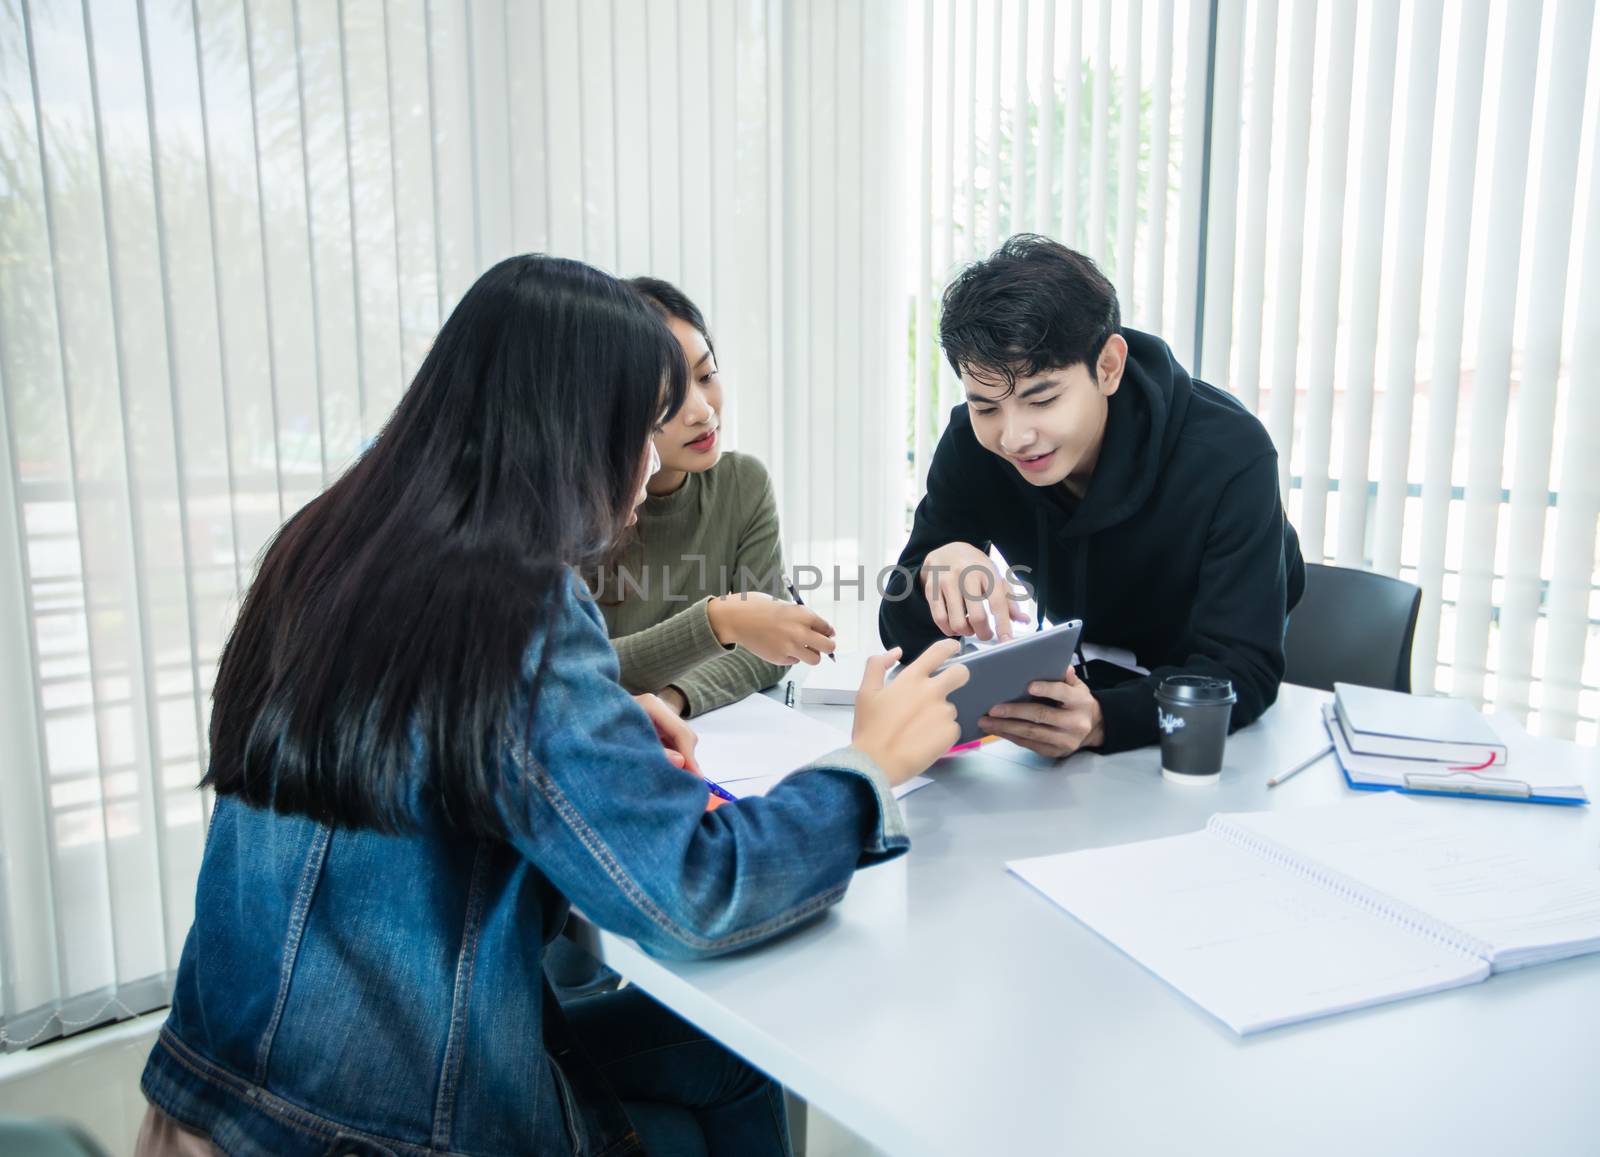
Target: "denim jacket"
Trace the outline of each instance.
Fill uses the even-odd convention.
[[[635,1152],[639,1143],[600,1078],[565,1042],[559,1010],[543,984],[542,953],[574,902],[593,921],[664,957],[707,957],[751,946],[796,926],[840,899],[855,869],[901,854],[909,846],[901,815],[882,772],[853,747],[839,750],[786,779],[768,795],[706,812],[706,786],[667,760],[648,717],[617,683],[617,661],[586,591],[574,582],[524,656],[524,687],[540,675],[535,710],[508,721],[501,806],[509,834],[505,840],[476,839],[448,827],[431,800],[432,768],[416,767],[418,831],[400,837],[329,827],[220,798],[214,813],[170,1013],[144,1071],[142,1087],[149,1101],[233,1155],[283,1157],[305,1154],[607,1154]]]

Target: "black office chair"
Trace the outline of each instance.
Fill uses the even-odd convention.
[[[1330,691],[1335,681],[1410,693],[1412,650],[1421,597],[1420,587],[1405,581],[1366,571],[1307,563],[1304,597],[1291,613],[1285,640],[1286,664],[1285,681]]]

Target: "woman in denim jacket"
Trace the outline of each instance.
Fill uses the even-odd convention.
[[[932,675],[935,654],[884,687],[889,655],[878,658],[861,693],[853,743],[788,778],[767,796],[706,811],[707,787],[667,756],[692,762],[693,736],[659,701],[626,695],[599,616],[572,568],[593,565],[629,519],[648,475],[650,433],[684,396],[683,358],[661,319],[622,283],[577,262],[525,255],[494,266],[462,299],[377,442],[329,490],[290,519],[267,550],[224,653],[214,691],[208,783],[218,793],[172,1007],[142,1080],[150,1106],[140,1152],[223,1152],[236,1155],[441,1154],[787,1153],[782,1103],[772,1083],[632,989],[559,1006],[541,983],[542,948],[575,902],[590,919],[666,957],[705,957],[751,946],[793,927],[840,899],[854,870],[903,853],[908,839],[891,787],[923,769],[957,734],[947,696],[963,674]]]

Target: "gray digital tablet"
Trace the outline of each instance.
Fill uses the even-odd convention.
[[[1080,620],[1072,620],[1045,630],[1019,635],[1007,641],[964,651],[947,661],[941,668],[955,664],[965,665],[970,673],[969,681],[950,695],[950,701],[957,706],[961,744],[983,737],[977,722],[990,708],[1000,703],[1031,700],[1027,687],[1034,681],[1060,681],[1073,663],[1083,624]]]

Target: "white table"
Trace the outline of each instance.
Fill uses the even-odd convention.
[[[1349,794],[1330,759],[1268,793],[1264,780],[1316,748],[1321,693],[1285,686],[1276,708],[1230,740],[1221,784],[1195,788],[1162,782],[1154,749],[1108,757],[1078,756],[1058,766],[998,744],[942,762],[931,772],[936,782],[904,800],[913,850],[899,861],[858,874],[845,900],[819,922],[779,942],[728,959],[690,964],[659,962],[619,937],[601,934],[601,950],[612,967],[891,1155],[1137,1154],[1141,1153],[1511,1155],[1600,1154],[1600,956],[1493,977],[1486,983],[1241,1039],[1003,869],[1004,860],[1196,830],[1213,811],[1300,807]],[[1506,824],[1539,829],[1600,865],[1600,822],[1592,810],[1440,799],[1440,807],[1499,808]],[[848,727],[848,709],[821,708],[814,712]]]

